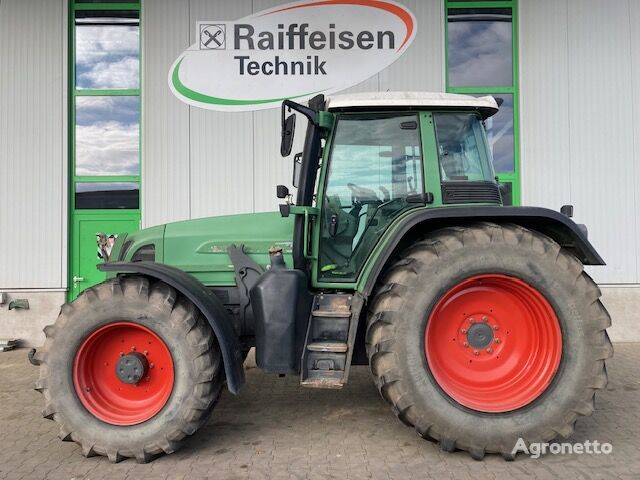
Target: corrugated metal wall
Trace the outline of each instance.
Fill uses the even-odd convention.
[[[180,52],[194,42],[195,22],[199,20],[232,20],[287,2],[272,0],[239,0],[232,2],[221,0],[148,0],[143,3],[143,225],[149,226],[169,221],[223,214],[277,210],[278,201],[275,196],[275,184],[291,184],[291,160],[279,157],[279,113],[277,109],[252,113],[218,113],[187,106],[179,102],[169,91],[167,77],[170,66]],[[444,90],[443,2],[439,0],[413,0],[404,2],[417,16],[418,31],[413,45],[401,59],[384,71],[350,90],[355,91],[380,90],[421,90],[440,91]],[[301,148],[304,126],[302,121],[298,126],[298,152]]]
[[[638,189],[640,173],[640,34],[637,27],[640,21],[640,2],[633,0],[539,0],[520,2],[520,38],[522,198],[524,204],[545,206],[556,209],[563,204],[574,204],[577,222],[588,224],[590,238],[607,262],[608,267],[590,269],[594,277],[599,283],[640,283],[640,196]]]
[[[67,203],[66,180],[67,161],[66,146],[67,127],[66,112],[66,0],[1,0],[0,5],[0,288],[62,288],[66,283],[66,215]]]

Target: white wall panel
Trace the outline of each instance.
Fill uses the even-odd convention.
[[[519,10],[520,38],[520,104],[522,204],[540,206],[557,209],[564,204],[569,204],[571,199],[571,155],[569,137],[569,80],[568,63],[567,0],[540,0],[535,2],[521,1]]]
[[[637,281],[636,270],[638,250],[637,233],[635,222],[636,209],[634,194],[638,181],[632,176],[634,162],[632,117],[631,86],[629,3],[625,0],[570,0],[568,13],[570,90],[569,99],[571,162],[571,186],[572,200],[576,207],[576,219],[590,226],[590,237],[608,264],[607,269],[595,268],[591,270],[598,282],[630,283]]]
[[[633,179],[634,186],[633,189],[634,198],[635,220],[636,236],[635,234],[637,252],[636,255],[636,277],[635,282],[640,284],[640,247],[637,240],[640,236],[640,193],[639,189],[640,185],[640,27],[640,2],[636,1],[630,1],[629,23],[634,27],[630,29],[631,37],[630,43],[631,47],[632,86],[631,95],[631,102],[633,110],[633,129],[632,133],[634,144],[634,157],[632,160],[632,169],[630,173]]]
[[[602,283],[638,283],[639,248],[637,240],[640,204],[636,193],[640,155],[638,148],[638,92],[631,87],[638,86],[638,34],[629,27],[638,24],[629,13],[638,15],[638,2],[626,0],[589,0],[531,1],[520,1],[520,46],[522,167],[523,201],[527,204],[541,205],[556,209],[564,203],[572,203],[576,209],[576,221],[589,227],[591,240],[609,266],[588,269],[596,280]]]
[[[143,68],[142,73],[143,110],[142,127],[142,220],[145,227],[190,217],[189,107],[177,99],[170,91],[167,79],[169,69],[175,59],[192,41],[189,29],[189,0],[147,0],[143,2],[142,29]]]
[[[66,33],[64,29],[66,21],[66,0],[3,0],[0,4],[0,288],[62,288],[66,282],[66,214],[67,202],[66,179],[67,158],[66,149]]]

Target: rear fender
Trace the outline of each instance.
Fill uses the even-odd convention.
[[[604,261],[587,238],[585,226],[574,223],[568,216],[549,209],[536,207],[518,207],[478,206],[476,207],[449,207],[418,210],[403,217],[393,230],[392,236],[376,254],[371,266],[366,267],[365,272],[368,272],[364,281],[359,282],[362,287],[358,288],[366,297],[371,294],[379,276],[390,259],[394,258],[397,252],[408,245],[414,237],[442,227],[467,224],[475,222],[514,223],[546,235],[571,252],[585,265],[605,265]]]
[[[160,280],[174,288],[195,304],[206,318],[212,329],[219,343],[223,359],[228,388],[230,392],[237,395],[245,380],[241,348],[231,320],[218,298],[195,277],[177,268],[167,265],[154,262],[112,262],[98,265],[98,269],[105,272],[115,272],[120,275],[127,274],[136,274]]]

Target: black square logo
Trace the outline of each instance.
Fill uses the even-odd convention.
[[[219,50],[226,49],[226,24],[200,24],[200,50]]]

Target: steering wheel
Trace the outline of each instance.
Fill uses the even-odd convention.
[[[380,203],[380,200],[377,195],[375,191],[371,189],[359,186],[353,183],[347,183],[348,188],[351,190],[351,200],[354,205],[357,203],[363,204]]]

